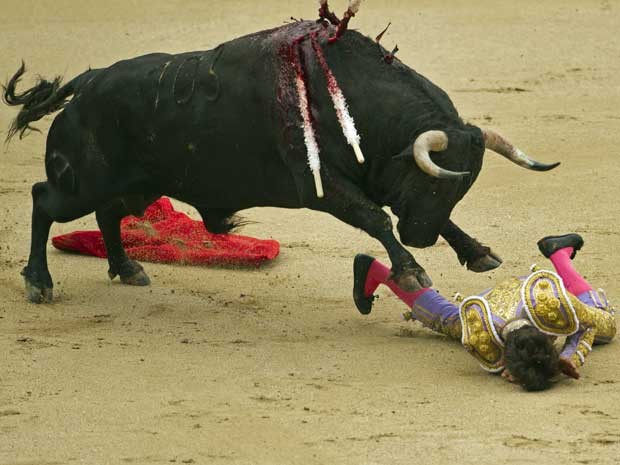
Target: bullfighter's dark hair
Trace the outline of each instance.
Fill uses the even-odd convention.
[[[510,373],[522,387],[528,391],[540,391],[551,387],[551,380],[559,371],[559,355],[550,338],[531,326],[526,326],[508,333],[505,343],[505,359],[506,367]]]
[[[6,137],[7,142],[15,135],[19,133],[19,139],[23,138],[27,131],[32,130],[39,132],[37,128],[30,127],[31,122],[39,120],[46,115],[58,111],[65,105],[67,98],[73,94],[74,90],[73,81],[61,87],[62,77],[57,75],[51,82],[39,77],[35,86],[20,94],[16,94],[16,87],[26,70],[24,61],[13,76],[2,88],[2,100],[9,106],[22,106],[21,110],[11,124]]]

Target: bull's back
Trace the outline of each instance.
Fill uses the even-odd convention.
[[[274,113],[276,94],[276,74],[272,65],[276,58],[272,50],[263,46],[258,34],[225,43],[212,50],[176,54],[153,54],[119,62],[101,71],[76,97],[67,109],[78,114],[81,122],[94,133],[98,144],[110,163],[121,166],[128,163],[140,164],[155,182],[165,186],[165,192],[188,200],[226,197],[230,199],[230,207],[275,204],[274,199],[286,206],[295,206],[297,200],[292,179],[278,152]],[[245,188],[239,193],[238,185]]]

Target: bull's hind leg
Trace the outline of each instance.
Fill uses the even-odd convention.
[[[108,274],[111,280],[119,276],[122,283],[137,286],[145,286],[150,284],[150,280],[140,263],[128,258],[122,244],[120,225],[122,218],[132,213],[127,208],[125,203],[121,200],[115,200],[115,201],[97,210],[96,215],[97,222],[102,233],[108,257],[109,269]]]
[[[31,235],[31,250],[27,266],[22,271],[25,281],[27,299],[35,303],[48,303],[52,301],[53,295],[53,282],[48,269],[46,247],[50,229],[53,222],[67,222],[81,217],[93,211],[87,202],[64,194],[56,189],[47,182],[41,182],[33,185],[32,191],[33,203]]]
[[[33,202],[31,240],[31,250],[27,266],[22,271],[25,281],[27,299],[35,303],[50,303],[53,298],[53,281],[48,269],[46,249],[50,229],[53,222],[68,222],[84,216],[96,210],[93,201],[64,193],[47,182],[41,182],[33,185],[32,192]],[[110,272],[121,276],[121,280],[126,284],[145,285],[149,283],[149,279],[139,264],[128,259],[120,241],[120,219],[130,212],[124,208],[124,203],[120,201],[110,206],[97,210],[97,219],[103,234],[110,261]]]
[[[53,282],[48,268],[47,261],[46,247],[51,226],[53,221],[45,211],[38,205],[36,191],[42,187],[41,185],[46,183],[41,183],[33,185],[33,204],[31,234],[31,248],[28,263],[21,273],[24,276],[27,299],[34,303],[48,303],[52,301],[53,297]]]

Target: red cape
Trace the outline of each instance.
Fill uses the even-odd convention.
[[[213,234],[207,231],[202,221],[193,220],[184,213],[175,211],[169,199],[161,198],[146,209],[145,215],[141,218],[131,216],[123,219],[121,223],[121,234],[123,245],[130,258],[140,261],[197,265],[250,265],[259,266],[264,262],[275,258],[279,253],[279,243],[274,240],[262,240],[234,234]],[[52,238],[52,243],[57,249],[105,258],[107,257],[101,231],[79,231]]]

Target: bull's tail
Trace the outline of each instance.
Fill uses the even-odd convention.
[[[20,94],[16,94],[16,87],[26,70],[24,62],[10,80],[2,87],[2,100],[9,106],[22,106],[17,116],[12,122],[9,128],[6,139],[7,142],[18,133],[21,140],[28,130],[40,131],[29,124],[63,108],[69,98],[76,90],[76,84],[88,71],[62,86],[62,76],[56,76],[51,82],[39,77],[35,86]]]

